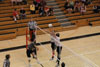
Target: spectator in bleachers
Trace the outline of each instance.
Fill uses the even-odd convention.
[[[68,12],[69,6],[69,4],[68,0],[67,0],[64,6],[67,12]]]
[[[37,0],[33,0],[33,4],[35,5],[35,10],[38,10],[39,6],[37,2],[35,1]]]
[[[25,6],[27,4],[27,0],[22,0],[22,1],[24,4]]]
[[[64,6],[65,9],[68,9],[69,8],[68,3],[68,2],[67,0]]]
[[[86,4],[86,0],[81,0],[82,3]]]
[[[38,7],[41,6],[40,2],[42,1],[40,0],[36,0],[36,1],[38,5]]]
[[[35,14],[35,5],[33,4],[30,5],[30,10],[31,14]]]
[[[49,16],[53,16],[54,12],[53,14],[53,8],[50,7],[48,13]]]
[[[40,3],[43,8],[46,6],[46,1],[45,0],[41,0],[41,2]]]
[[[11,0],[12,6],[16,4],[17,4],[17,0]]]
[[[18,5],[22,4],[22,0],[17,0],[17,5]]]
[[[97,5],[97,8],[100,12],[100,5]]]
[[[20,19],[25,19],[26,17],[26,12],[23,7],[22,7],[20,11]]]
[[[86,5],[83,3],[80,7],[80,11],[81,15],[85,15],[84,14],[86,11]]]
[[[70,0],[69,3],[69,7],[73,9],[74,9],[74,4],[73,0]]]
[[[92,0],[86,0],[86,5],[88,5],[92,3]]]
[[[41,6],[39,10],[39,12],[40,16],[44,16],[45,12],[43,7]]]
[[[75,12],[79,12],[80,10],[80,2],[77,0],[76,0],[74,6],[74,10]]]
[[[68,0],[67,0],[64,6],[67,12],[68,13],[72,13],[73,12],[72,1],[70,1],[70,4]]]
[[[100,9],[100,6],[93,6],[93,9],[94,13],[99,13]]]
[[[44,10],[46,15],[47,16],[48,16],[49,8],[48,6],[45,6]]]
[[[13,17],[14,21],[18,21],[16,20],[19,19],[19,15],[16,9],[14,9],[13,13]]]

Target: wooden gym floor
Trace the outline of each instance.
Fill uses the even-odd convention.
[[[100,57],[99,59],[100,55],[100,35],[95,35],[97,36],[92,36],[88,37],[78,38],[70,40],[62,41],[61,43],[63,44],[63,48],[61,58],[62,56],[61,62],[65,62],[66,66],[67,67],[100,67]],[[4,59],[6,54],[10,54],[11,56],[11,60],[10,58],[11,63],[11,67],[28,67],[28,65],[26,53],[26,49],[24,48],[21,49],[13,50],[10,51],[0,52],[0,67],[2,67]],[[63,38],[67,38],[80,36],[90,34],[96,33],[100,33],[100,26],[91,27],[87,26],[83,27],[81,27],[77,29],[68,31],[60,32],[61,36],[61,40]],[[45,45],[37,46],[39,47],[38,56],[39,61],[45,66],[43,67],[55,67],[56,63],[56,58],[52,61],[48,60],[51,58],[51,51],[50,44]],[[0,41],[0,49],[9,48],[18,46],[25,45],[25,36],[20,36],[15,39],[10,40]],[[37,38],[38,42],[48,41],[50,40],[50,36],[49,38],[48,34],[44,34],[46,35],[38,35]],[[38,64],[37,64],[36,60],[35,60],[31,58],[31,67],[42,67]]]

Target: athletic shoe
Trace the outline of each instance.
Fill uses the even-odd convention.
[[[55,57],[51,57],[50,61],[52,61],[54,58]]]
[[[58,63],[56,66],[56,67],[60,67]]]

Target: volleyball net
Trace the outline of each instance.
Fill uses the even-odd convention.
[[[68,43],[62,42],[61,43],[63,47],[61,55],[61,61],[60,59],[61,62],[60,63],[64,62],[66,65],[65,67],[98,67],[98,66],[87,58],[81,54],[79,54],[73,50],[73,49],[68,47],[67,44]],[[57,56],[55,53],[55,59],[52,61],[48,60],[51,58],[52,51],[51,50],[51,44],[50,43],[47,45],[42,44],[41,42],[48,41],[50,41],[51,36],[44,30],[38,27],[39,29],[40,30],[46,34],[44,35],[37,35],[36,38],[37,43],[38,43],[41,45],[39,46],[41,50],[38,51],[39,54],[38,55],[39,61],[45,66],[43,67],[48,67],[48,65],[51,65],[49,67],[55,67],[57,63],[56,64]],[[28,29],[26,29],[26,49],[27,49],[29,37],[28,33]],[[41,67],[36,63],[32,63],[31,66],[32,67]],[[42,55],[39,55],[40,54]]]

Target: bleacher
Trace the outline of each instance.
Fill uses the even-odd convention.
[[[87,6],[87,10],[86,14],[82,16],[83,15],[79,15],[81,14],[77,12],[77,13],[68,14],[65,10],[63,6],[64,6],[65,0],[61,1],[63,0],[56,0],[56,2],[60,5],[58,6],[62,9],[61,10],[65,11],[63,12],[66,13],[66,17],[67,17],[69,18],[65,18],[69,20],[69,22],[73,23],[76,25],[71,28],[69,27],[63,27],[62,28],[61,23],[58,23],[58,19],[56,19],[56,16],[48,16],[40,17],[38,13],[38,11],[36,11],[36,14],[30,14],[29,8],[29,4],[33,1],[32,0],[28,0],[28,4],[29,3],[28,5],[23,5],[19,6],[21,5],[12,6],[10,0],[5,0],[7,1],[3,1],[3,3],[0,3],[0,40],[3,40],[15,38],[18,36],[27,34],[26,33],[27,23],[29,22],[31,17],[34,19],[32,20],[36,20],[39,27],[45,30],[48,29],[49,29],[48,24],[52,23],[55,30],[56,31],[61,31],[70,30],[74,28],[74,29],[81,26],[87,26],[90,22],[93,26],[98,25],[100,25],[100,14],[94,14],[92,10],[92,8],[94,4],[98,4],[98,0],[93,1],[93,3]],[[15,10],[15,8],[19,11],[21,7],[24,7],[26,11],[27,16],[26,16],[27,18],[26,19],[18,20],[17,22],[13,21],[12,14],[14,8]],[[38,29],[37,34],[41,35],[39,34],[43,34],[43,32],[39,30]]]
[[[89,24],[90,22],[93,26],[97,25],[100,25],[99,21],[100,23],[100,12],[99,14],[97,13],[98,14],[93,13],[93,7],[94,5],[98,5],[99,4],[100,6],[100,1],[98,0],[94,0],[91,2],[93,3],[87,6],[87,10],[85,14],[86,15],[81,15],[80,12],[76,12],[74,13],[68,14],[64,7],[64,5],[66,1],[64,0],[56,0],[56,2],[60,5],[58,6],[62,9],[61,10],[65,11],[63,12],[66,13],[66,17],[69,17],[65,19],[67,19],[71,22],[73,23],[77,23],[79,19],[80,20],[82,21],[85,20],[87,21],[82,23],[84,27],[84,24],[88,25],[87,24],[86,22],[88,21]],[[76,0],[74,0],[74,1],[75,1]],[[81,22],[80,23],[81,25]]]

